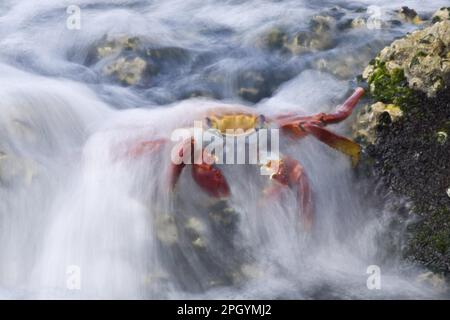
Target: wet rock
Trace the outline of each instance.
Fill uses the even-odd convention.
[[[33,160],[29,159],[25,159],[17,156],[13,154],[0,151],[0,185],[4,187],[9,187],[22,185],[25,186],[29,186],[32,182],[33,178],[37,175],[38,171],[37,164]]]
[[[123,51],[136,51],[140,45],[140,41],[138,37],[132,37],[122,36],[114,39],[107,40],[105,37],[104,41],[106,42],[100,45],[96,48],[96,59],[98,60],[103,58],[121,53]]]
[[[263,41],[262,39],[263,45],[264,47],[269,49],[270,50],[282,50],[288,41],[288,36],[287,32],[278,27],[277,27],[270,30],[263,37]]]
[[[175,219],[172,215],[168,214],[157,214],[155,218],[155,227],[156,237],[165,245],[173,245],[177,243],[179,238],[178,231],[177,227],[175,223]]]
[[[153,273],[144,275],[142,278],[142,282],[146,287],[153,288],[159,290],[161,290],[161,286],[162,287],[168,288],[170,284],[170,279],[168,274],[164,272],[155,272]]]
[[[193,98],[200,98],[200,97],[212,99],[220,99],[220,95],[212,90],[208,89],[196,89],[182,88],[181,93],[178,97],[178,99],[183,100]]]
[[[308,29],[306,30],[294,33],[290,33],[285,29],[278,27],[271,29],[262,36],[261,46],[272,51],[276,50],[282,53],[287,54],[297,55],[310,52],[323,51],[334,47],[336,43],[335,33],[337,25],[337,19],[330,15],[317,15],[311,18]]]
[[[90,63],[101,66],[101,73],[109,78],[117,81],[124,85],[131,86],[142,82],[146,75],[147,69],[151,69],[151,66],[143,56],[144,49],[141,40],[137,37],[121,36],[109,39],[105,36],[95,47],[94,53],[90,58]]]
[[[356,68],[353,59],[354,58],[342,56],[338,58],[322,58],[317,60],[313,62],[313,67],[321,71],[327,72],[332,74],[337,77],[343,79],[347,79],[352,78],[355,74],[355,70]]]
[[[299,54],[307,52],[311,52],[327,50],[332,48],[336,45],[336,41],[334,33],[336,28],[336,20],[334,17],[321,15],[316,15],[311,20],[309,30],[305,32],[298,32],[285,47],[293,54]]]
[[[443,145],[447,142],[448,136],[447,132],[443,131],[438,131],[436,135],[436,139],[439,144]]]
[[[285,46],[289,52],[295,55],[303,54],[304,53],[321,51],[330,49],[335,46],[336,42],[333,36],[327,32],[320,34],[308,32],[298,32],[293,38],[290,42],[285,45]]]
[[[365,18],[361,17],[356,17],[358,18],[353,19],[350,24],[352,28],[362,28],[366,27],[367,23],[367,20]]]
[[[352,29],[365,28],[370,30],[383,29],[389,28],[403,24],[398,20],[384,20],[376,16],[366,16],[364,17],[358,17],[352,20],[349,25]]]
[[[353,134],[355,139],[366,144],[371,144],[375,143],[376,137],[376,132],[379,125],[383,122],[382,116],[388,116],[389,120],[384,120],[384,123],[389,122],[396,122],[403,114],[402,110],[397,106],[393,104],[385,104],[381,102],[377,102],[377,103],[367,106],[357,115],[357,119],[353,125]]]
[[[367,47],[356,48],[355,51],[347,55],[343,54],[338,56],[333,55],[322,57],[312,62],[312,67],[321,71],[327,72],[341,79],[352,79],[356,77],[366,65],[368,60],[370,60],[374,53],[372,47]]]
[[[115,61],[108,65],[103,68],[103,71],[105,75],[114,77],[122,83],[126,85],[134,85],[140,82],[147,67],[146,61],[138,57],[130,58],[121,57]]]
[[[237,224],[239,220],[239,214],[224,200],[214,201],[198,204],[193,204],[178,197],[174,203],[175,213],[160,213],[155,216],[154,228],[158,242],[157,243],[161,251],[161,262],[168,273],[168,278],[176,280],[177,284],[187,291],[192,292],[202,292],[213,287],[234,285],[236,280],[236,273],[241,273],[241,266],[247,263],[247,257],[243,254],[239,239],[240,235]]]
[[[123,84],[128,86],[137,85],[148,85],[152,78],[167,70],[185,63],[189,60],[189,55],[187,51],[181,48],[175,47],[156,47],[146,40],[138,37],[121,36],[110,39],[106,37],[96,44],[95,49],[91,53],[87,61],[88,65],[100,66],[102,74]]]
[[[260,279],[264,276],[264,272],[261,268],[254,264],[243,264],[240,269],[235,270],[232,274],[233,280],[234,283],[238,285],[243,284],[244,284],[250,280]]]
[[[220,201],[215,204],[209,208],[209,211],[208,215],[215,228],[235,228],[238,218],[238,213],[234,209],[229,207],[224,201]]]
[[[287,33],[278,29],[269,31],[265,38],[263,47],[271,51],[278,51],[283,54],[298,55],[310,52],[314,52],[328,49],[332,47],[333,41],[332,37],[326,33],[319,35],[311,31],[302,31],[288,36]]]
[[[406,244],[402,249],[405,259],[421,264],[433,270],[446,273],[450,271],[450,199],[446,192],[450,184],[450,168],[448,161],[450,154],[447,137],[450,131],[450,108],[449,71],[447,66],[449,57],[450,21],[442,21],[397,40],[381,51],[362,73],[369,86],[372,106],[360,111],[353,126],[354,134],[365,147],[367,159],[363,163],[387,189],[401,197],[411,201],[411,206],[408,210],[416,219],[407,225]]]
[[[371,65],[364,71],[363,76],[371,83],[380,78],[385,77],[391,77],[402,73],[406,80],[409,88],[427,93],[429,97],[435,96],[438,91],[447,87],[450,83],[450,21],[442,21],[424,29],[412,33],[401,39],[395,41],[389,46],[382,50],[376,60],[375,65]],[[370,90],[374,91],[373,86]]]
[[[201,220],[197,218],[193,217],[189,217],[185,225],[185,229],[188,234],[190,239],[193,246],[194,247],[198,249],[201,248],[205,248],[207,244],[205,234],[207,228],[204,222]]]
[[[442,8],[441,8],[434,13],[432,17],[432,23],[440,22],[446,20],[450,20],[450,7],[444,7]]]
[[[315,33],[319,35],[322,34],[327,33],[334,29],[334,28],[336,24],[336,20],[334,17],[325,15],[316,15],[311,19],[310,24],[310,29]]]
[[[441,274],[437,274],[432,272],[426,272],[417,276],[416,281],[417,282],[421,284],[425,284],[429,287],[430,287],[438,293],[443,293],[448,291],[448,285],[447,287],[445,276]]]
[[[270,97],[282,82],[288,80],[290,76],[289,72],[284,72],[281,70],[273,70],[270,68],[266,70],[253,69],[244,71],[239,74],[237,80],[237,95],[243,99],[255,103],[264,98]]]
[[[419,16],[415,10],[410,8],[406,6],[404,6],[398,11],[398,15],[401,20],[406,22],[415,24],[419,24],[422,22]]]
[[[398,10],[392,11],[382,11],[379,7],[375,6],[369,6],[368,10],[363,12],[363,14],[351,19],[347,20],[342,26],[341,22],[341,29],[347,29],[352,28],[356,29],[360,28],[375,29],[382,29],[395,27],[400,26],[404,23],[419,24],[424,23],[420,17],[415,10],[405,6]]]
[[[409,239],[405,250],[405,256],[409,259],[436,270],[444,272],[450,271],[450,198],[445,194],[450,182],[450,167],[447,162],[450,157],[450,149],[447,142],[439,141],[437,132],[447,132],[450,118],[450,92],[442,91],[434,98],[430,98],[422,93],[417,95],[417,104],[403,106],[403,116],[388,126],[379,126],[376,131],[376,142],[373,146],[374,152],[374,168],[377,175],[389,189],[401,196],[406,197],[413,202],[412,212],[417,216],[416,222],[409,225],[408,234]]]

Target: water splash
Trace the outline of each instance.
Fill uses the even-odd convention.
[[[309,175],[314,193],[317,216],[314,232],[308,235],[298,228],[295,196],[289,193],[285,201],[266,202],[260,193],[265,182],[254,169],[240,166],[221,166],[231,186],[232,197],[226,202],[213,202],[194,184],[189,174],[182,175],[175,195],[169,194],[165,186],[170,158],[170,145],[155,153],[136,158],[123,157],[124,146],[143,138],[167,138],[176,127],[189,126],[209,108],[219,103],[206,99],[193,99],[156,106],[152,90],[140,90],[102,83],[97,74],[83,64],[93,43],[108,33],[144,34],[156,42],[212,51],[219,58],[211,65],[229,70],[240,58],[239,67],[248,60],[224,53],[226,47],[233,53],[249,52],[249,59],[265,60],[265,53],[246,48],[267,25],[276,25],[281,15],[286,24],[305,20],[319,9],[307,1],[222,2],[176,1],[159,2],[123,1],[71,1],[85,8],[83,32],[73,33],[59,26],[65,23],[64,5],[49,0],[31,5],[31,1],[5,2],[0,7],[1,53],[0,78],[1,114],[0,169],[0,243],[0,296],[6,298],[343,298],[437,297],[436,293],[414,281],[414,277],[401,272],[396,256],[387,254],[379,239],[387,234],[391,213],[381,211],[362,190],[372,187],[354,178],[348,159],[311,138],[292,144],[283,144],[283,151],[301,161]],[[272,97],[254,106],[256,111],[267,114],[292,111],[307,114],[330,110],[344,98],[350,86],[347,82],[317,71],[304,70],[309,56],[297,60],[298,73],[277,89]],[[375,264],[382,269],[382,290],[368,290],[366,268]],[[81,290],[69,290],[67,268],[75,265],[81,268]],[[169,78],[159,84],[166,96],[180,79]],[[339,56],[353,47],[344,43],[330,54]],[[348,121],[332,128],[339,133],[348,135]],[[234,103],[239,99],[224,90],[223,95]],[[381,31],[387,40],[396,32]],[[366,35],[362,30],[356,37],[360,39]]]

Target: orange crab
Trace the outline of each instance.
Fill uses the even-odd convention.
[[[247,107],[241,106],[222,108],[215,108],[206,112],[203,121],[207,128],[224,137],[232,130],[242,136],[250,135],[262,128],[278,128],[283,133],[295,139],[311,135],[333,148],[349,156],[354,166],[358,163],[361,146],[349,139],[338,135],[324,128],[325,126],[343,121],[350,115],[364,93],[363,88],[357,88],[347,100],[332,113],[320,113],[310,116],[301,116],[293,113],[280,115],[269,118],[255,112],[257,110]],[[177,182],[184,168],[190,166],[193,179],[202,190],[212,197],[219,198],[226,198],[231,196],[228,182],[216,164],[217,156],[206,151],[203,145],[199,144],[192,135],[174,147],[174,154],[178,159],[171,166],[170,175],[168,182],[172,191],[176,186]],[[280,189],[287,188],[293,189],[298,198],[300,216],[306,229],[310,229],[314,219],[314,211],[311,191],[309,185],[307,175],[299,162],[291,157],[282,155],[275,159],[267,159],[260,165],[270,173],[270,179],[274,182],[271,191],[277,193]],[[162,145],[170,143],[169,139],[139,141],[128,150],[128,155],[135,157],[160,150]],[[201,150],[196,154],[195,150]]]

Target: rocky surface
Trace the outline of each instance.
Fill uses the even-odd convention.
[[[446,20],[450,20],[450,7],[444,7],[442,8],[441,8],[434,13],[432,17],[432,21],[433,23]]]
[[[382,102],[377,102],[373,104],[365,106],[359,113],[357,117],[356,121],[353,127],[354,135],[361,142],[365,144],[373,144],[376,142],[378,127],[381,121],[381,117],[388,118],[387,122],[395,122],[403,116],[403,112],[399,107],[394,104],[386,104]]]
[[[410,88],[424,92],[430,97],[435,96],[437,92],[450,82],[450,20],[446,20],[436,23],[430,27],[412,33],[401,39],[395,41],[389,46],[383,49],[380,53],[375,62],[366,69],[363,74],[364,78],[376,85],[375,79],[380,75],[380,69],[383,73],[382,67],[390,74],[402,72],[406,79]]]
[[[285,53],[296,55],[304,53],[330,49],[336,44],[334,34],[337,21],[335,18],[329,15],[317,15],[311,18],[308,29],[291,34],[286,30],[277,27],[270,30],[262,36],[262,40],[260,45],[264,48],[271,50],[279,50]]]
[[[353,127],[354,135],[365,147],[365,152],[369,163],[376,177],[382,181],[386,187],[412,202],[412,212],[415,219],[407,226],[407,241],[404,251],[405,258],[429,267],[432,271],[450,273],[450,197],[448,193],[450,186],[450,141],[447,137],[450,133],[450,20],[434,19],[435,23],[395,41],[378,55],[364,71],[363,76],[369,87],[371,103],[360,112]]]
[[[167,68],[186,63],[188,59],[189,54],[186,50],[176,47],[166,47],[152,46],[150,41],[137,37],[119,36],[111,38],[106,37],[95,45],[88,59],[87,64],[99,69],[101,74],[126,86],[141,85],[150,85],[152,78],[164,72]]]
[[[101,78],[105,78],[110,82],[145,90],[151,89],[144,94],[153,96],[156,103],[168,103],[181,99],[201,96],[219,99],[233,99],[238,98],[253,103],[272,96],[282,83],[291,79],[306,68],[311,68],[332,74],[338,78],[346,80],[354,78],[380,48],[386,45],[385,39],[368,42],[360,41],[346,54],[335,54],[343,48],[343,43],[367,31],[362,29],[384,29],[392,27],[396,28],[404,24],[419,24],[423,22],[417,13],[412,9],[405,7],[380,14],[372,9],[355,6],[347,8],[336,6],[325,9],[310,17],[305,23],[276,25],[258,33],[252,43],[258,48],[244,48],[230,56],[230,61],[222,65],[214,60],[223,54],[224,48],[217,47],[217,52],[200,49],[185,48],[179,43],[170,45],[158,43],[144,36],[120,35],[106,35],[93,44],[85,64],[93,69]],[[446,13],[445,8],[435,14],[435,19],[444,19]],[[265,55],[265,60],[253,59],[250,51],[254,51],[255,57]],[[202,79],[203,83],[198,85],[198,79]],[[305,66],[297,62],[305,61]],[[233,50],[238,48],[227,48]]]
[[[238,212],[231,208],[225,200],[221,200],[209,203],[188,213],[185,205],[183,210],[176,210],[176,212],[157,215],[155,219],[155,231],[158,241],[158,245],[165,254],[166,269],[184,285],[186,290],[195,292],[214,287],[221,286],[236,285],[246,279],[254,277],[257,272],[242,251],[243,249],[239,246],[240,236],[237,227],[240,218]],[[196,261],[207,267],[202,270],[190,270]],[[200,273],[204,276],[203,280],[198,279]],[[186,251],[190,252],[189,256],[184,255]]]
[[[419,108],[405,112],[403,117],[392,123],[388,117],[380,121],[378,126],[376,142],[369,147],[370,156],[376,159],[374,166],[378,176],[382,177],[384,183],[397,193],[407,197],[414,202],[414,211],[419,219],[409,226],[409,246],[405,253],[407,257],[437,270],[450,271],[450,199],[446,191],[450,186],[450,140],[440,138],[441,134],[450,132],[450,95],[447,91],[439,94],[436,98],[430,99],[424,96],[421,101],[428,110],[423,110]]]
[[[420,24],[422,21],[419,16],[415,10],[405,6],[398,11],[398,15],[400,19],[406,22],[417,24]]]

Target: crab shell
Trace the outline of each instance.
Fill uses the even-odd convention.
[[[260,129],[270,127],[270,121],[262,114],[255,113],[253,109],[245,107],[233,107],[231,108],[216,108],[208,112],[205,118],[205,123],[208,128],[215,130],[222,135],[233,136],[248,135]]]

